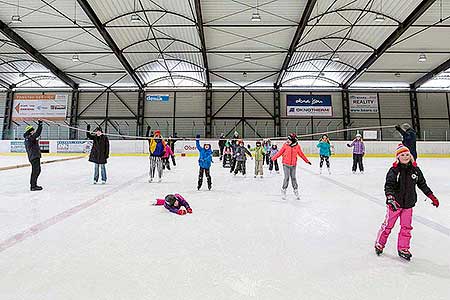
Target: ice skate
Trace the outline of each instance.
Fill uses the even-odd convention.
[[[398,250],[398,255],[402,258],[409,261],[411,260],[412,255],[408,249],[404,249],[402,250]]]
[[[294,189],[294,194],[297,200],[300,200],[300,196],[298,190],[299,189]]]
[[[331,171],[329,167],[328,170],[328,174],[331,175]]]
[[[95,185],[97,184],[97,181],[94,180],[92,184]]]
[[[257,175],[254,175],[254,178],[257,178]]]
[[[260,177],[262,180],[263,176],[263,175],[261,175]]]
[[[163,178],[159,178],[158,181],[158,183],[161,183],[162,179]]]
[[[320,170],[319,174],[322,174],[322,168],[320,168]]]
[[[212,186],[211,184],[208,184],[208,190],[211,190]]]
[[[30,191],[40,191],[44,189],[40,186],[34,186],[36,187],[32,187],[31,186]]]
[[[101,184],[104,185],[106,184],[106,181],[102,181]]]
[[[282,199],[285,200],[286,200],[286,189],[282,189],[281,191]]]
[[[150,183],[152,183],[153,182],[153,178],[149,178],[148,181]]]
[[[383,247],[381,245],[377,244],[375,246],[375,252],[379,257],[383,252]]]
[[[356,174],[356,171],[352,171],[352,174]]]

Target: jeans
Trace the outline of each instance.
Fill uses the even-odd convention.
[[[94,181],[97,182],[98,182],[99,176],[99,167],[101,167],[101,179],[106,182],[107,178],[106,171],[106,165],[104,164],[99,164],[95,163],[94,168]]]

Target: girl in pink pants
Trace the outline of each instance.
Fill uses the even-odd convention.
[[[399,144],[396,153],[396,161],[390,169],[386,177],[385,189],[387,209],[387,214],[376,238],[375,249],[377,255],[381,255],[385,246],[390,233],[398,218],[400,218],[400,231],[398,235],[398,242],[397,247],[399,256],[407,260],[411,259],[412,255],[409,250],[410,244],[412,225],[411,227],[413,208],[417,202],[416,185],[432,201],[432,205],[439,207],[439,200],[434,196],[431,190],[427,185],[424,176],[411,155],[409,149],[402,144]]]
[[[157,201],[152,204],[158,206],[163,204],[165,208],[171,212],[180,215],[184,215],[188,213],[191,214],[192,210],[190,206],[186,200],[185,201],[184,197],[179,194],[169,194],[163,199],[157,199],[155,200]]]

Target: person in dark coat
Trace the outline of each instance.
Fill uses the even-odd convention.
[[[236,163],[234,170],[234,175],[237,175],[238,172],[241,172],[245,177],[246,171],[246,163],[247,155],[253,159],[251,152],[244,146],[244,141],[239,139],[238,146],[235,148],[234,155]]]
[[[219,160],[222,160],[226,141],[225,134],[223,133],[221,133],[218,144],[219,146]]]
[[[42,187],[37,185],[37,180],[41,172],[41,167],[40,163],[41,155],[41,151],[39,145],[39,138],[41,134],[42,130],[42,121],[38,119],[38,126],[37,131],[30,125],[25,128],[24,137],[24,141],[25,147],[28,157],[28,159],[31,165],[32,169],[30,180],[30,191],[39,191],[43,189]]]
[[[414,160],[417,160],[417,156],[416,143],[417,136],[416,131],[407,123],[405,123],[400,126],[401,125],[396,125],[395,128],[402,136],[403,137],[402,144],[408,148],[410,150],[411,154],[414,158]]]
[[[89,161],[95,163],[94,172],[94,179],[93,184],[97,184],[99,177],[99,167],[101,167],[101,174],[102,184],[105,184],[107,180],[106,167],[107,160],[109,157],[109,141],[107,136],[103,134],[101,127],[97,127],[94,132],[94,134],[90,134],[90,124],[87,127],[88,132],[87,133],[87,138],[93,141],[93,143],[89,157]]]
[[[207,143],[202,147],[201,147],[199,139],[200,139],[200,135],[197,134],[196,139],[196,147],[199,153],[199,159],[198,161],[200,170],[199,168],[198,183],[197,188],[199,191],[203,183],[203,177],[206,173],[208,189],[211,190],[212,186],[212,182],[210,174],[210,169],[212,162],[212,156],[213,152],[211,148],[211,145]]]
[[[170,155],[171,159],[172,162],[174,166],[176,166],[175,155],[175,146],[174,146],[177,141],[178,137],[176,132],[175,132],[173,137],[170,136],[167,141],[171,149],[173,154]]]

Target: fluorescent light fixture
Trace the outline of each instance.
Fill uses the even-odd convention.
[[[244,78],[247,78],[247,73],[246,72],[242,72],[244,73],[242,74]]]
[[[96,77],[97,75],[96,71],[95,73],[94,71],[91,75],[93,76],[91,77]]]
[[[80,60],[78,54],[74,54],[72,57],[72,61],[75,62],[79,62]]]
[[[251,61],[251,56],[248,52],[246,55],[245,53],[244,60],[247,61]]]
[[[331,60],[335,62],[339,62],[341,60],[338,54],[336,54],[332,56]]]
[[[380,22],[380,23],[385,21],[385,19],[384,15],[378,14],[376,14],[374,21],[376,22]]]
[[[397,73],[394,74],[395,77],[400,77],[401,75],[401,74],[397,72]]]
[[[252,15],[251,21],[254,22],[261,22],[261,18],[259,12],[257,11],[255,11]]]
[[[420,54],[418,58],[418,62],[426,62],[427,60],[427,56],[423,53],[421,54]]]
[[[11,22],[14,23],[22,23],[22,21],[20,15],[13,15],[11,18]]]
[[[319,75],[321,77],[325,77],[325,73],[324,72],[320,72]]]
[[[164,63],[165,60],[163,55],[162,54],[162,53],[158,55],[157,60],[159,63]]]
[[[135,13],[131,15],[131,23],[140,23],[141,21],[141,19],[139,15]]]

